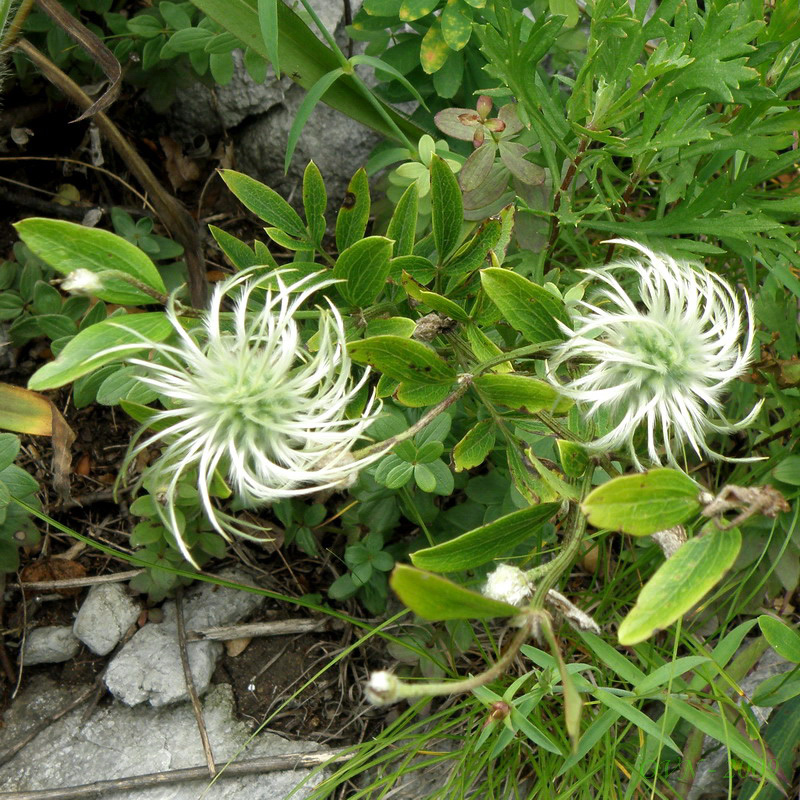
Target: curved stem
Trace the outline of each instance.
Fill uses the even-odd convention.
[[[466,692],[495,680],[505,673],[522,645],[529,639],[538,615],[534,613],[525,616],[521,627],[503,654],[489,669],[472,677],[457,681],[414,683],[398,682],[396,699],[403,699],[439,695],[452,695]]]
[[[579,503],[572,503],[571,512],[568,522],[567,531],[560,552],[546,565],[548,569],[546,573],[539,577],[538,584],[530,605],[531,609],[539,609],[543,607],[545,597],[554,586],[565,570],[569,567],[579,551],[586,528],[586,518],[582,512]],[[580,495],[581,501],[591,488],[591,474],[587,473],[582,480]]]
[[[431,409],[405,431],[390,438],[353,452],[352,457],[356,461],[367,457],[381,451],[388,451],[397,444],[411,438],[424,428],[437,416],[463,396],[471,385],[473,376],[468,373],[459,376],[459,384],[455,391]]]

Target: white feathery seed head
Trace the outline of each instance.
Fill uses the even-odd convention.
[[[513,605],[519,606],[532,595],[532,587],[524,571],[516,567],[505,564],[499,564],[488,576],[482,592],[486,597]]]
[[[352,379],[342,318],[332,303],[320,313],[316,352],[311,352],[302,341],[294,315],[310,295],[336,282],[317,273],[288,284],[283,281],[292,270],[257,275],[248,269],[217,285],[202,323],[187,331],[170,300],[166,313],[178,337],[178,344],[151,342],[154,359],[127,358],[143,372],[138,379],[162,396],[166,409],[155,413],[147,424],[163,428],[130,449],[128,463],[138,452],[163,441],[162,455],[141,475],[162,489],[164,518],[188,560],[193,559],[181,538],[175,512],[176,493],[181,479],[196,470],[198,491],[205,511],[215,530],[226,536],[232,533],[247,536],[247,524],[215,507],[209,489],[216,470],[227,477],[236,496],[250,507],[350,484],[359,470],[386,454],[382,451],[356,461],[350,451],[381,409],[372,396],[359,419],[349,419],[344,412],[367,380],[367,372],[357,382]],[[223,313],[223,303],[232,300],[232,313]]]
[[[562,326],[567,339],[555,349],[548,366],[549,377],[559,390],[582,406],[590,418],[605,409],[613,429],[589,445],[598,452],[626,448],[637,470],[643,469],[634,446],[634,435],[641,426],[646,432],[647,456],[658,465],[665,456],[667,463],[681,469],[677,457],[686,441],[701,458],[725,459],[706,444],[708,432],[729,433],[747,426],[759,411],[760,403],[741,422],[733,423],[724,418],[722,399],[731,382],[744,373],[751,359],[754,325],[750,298],[742,291],[743,307],[733,288],[726,281],[699,265],[681,262],[632,241],[616,238],[609,242],[633,248],[642,255],[638,258],[617,261],[604,268],[583,270],[589,277],[604,284],[592,302],[580,301],[573,317],[574,330]],[[590,362],[588,370],[563,385],[555,378],[558,367],[568,360]],[[638,276],[638,298],[630,297],[617,276],[627,271]]]
[[[61,286],[62,290],[68,293],[78,295],[93,295],[103,289],[103,282],[100,276],[94,271],[84,268],[79,268],[70,272],[61,282]]]

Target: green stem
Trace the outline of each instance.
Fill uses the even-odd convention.
[[[533,355],[548,350],[561,342],[561,340],[553,340],[545,342],[527,346],[508,351],[479,364],[475,369],[474,373],[476,377],[496,365],[507,361],[514,360]]]
[[[548,570],[538,581],[536,590],[530,604],[531,609],[541,609],[548,592],[553,588],[562,574],[572,563],[577,555],[581,545],[586,527],[586,518],[580,508],[580,502],[572,504],[566,534],[560,552],[547,564]],[[580,494],[581,501],[591,489],[591,474],[587,473],[582,480]]]
[[[395,436],[356,451],[352,453],[354,460],[359,460],[381,451],[388,451],[397,444],[411,438],[428,425],[433,419],[452,405],[463,396],[472,384],[472,375],[467,373],[459,376],[459,384],[455,391],[427,412],[415,423],[405,431]]]
[[[405,699],[438,695],[452,695],[471,691],[475,688],[486,684],[498,678],[505,673],[522,646],[530,637],[536,614],[526,615],[521,627],[506,650],[493,666],[483,672],[469,678],[458,681],[415,683],[398,682],[396,699]]]

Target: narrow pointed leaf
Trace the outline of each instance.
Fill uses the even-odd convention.
[[[519,609],[509,604],[487,598],[482,595],[464,588],[438,575],[423,571],[407,565],[399,564],[395,568],[390,579],[390,585],[403,603],[415,613],[424,618],[433,621],[456,619],[488,619],[498,617],[509,617],[519,615]]]
[[[663,563],[641,591],[635,605],[619,627],[619,642],[624,645],[631,645],[646,640],[656,631],[666,628],[686,613],[716,585],[735,561],[741,546],[741,536],[738,529],[720,530],[712,527],[709,532],[686,542],[673,556]]]
[[[412,553],[410,557],[414,565],[420,568],[435,572],[450,572],[477,567],[499,558],[510,556],[517,545],[534,535],[539,526],[551,518],[559,510],[559,503],[548,503],[523,509],[504,516],[488,524],[475,529],[444,543]]]

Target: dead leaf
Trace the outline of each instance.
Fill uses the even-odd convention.
[[[166,172],[174,190],[178,191],[186,188],[191,184],[199,180],[201,176],[201,172],[199,164],[186,156],[181,145],[171,138],[164,135],[158,139],[166,156]]]
[[[50,558],[42,559],[27,566],[20,572],[20,580],[22,584],[31,583],[47,582],[82,578],[86,576],[86,568],[78,562],[70,560]],[[65,597],[75,597],[82,591],[82,587],[55,589],[53,590]]]
[[[234,658],[240,655],[249,645],[252,640],[252,637],[244,637],[236,639],[228,640],[224,642],[226,652],[229,657]]]

